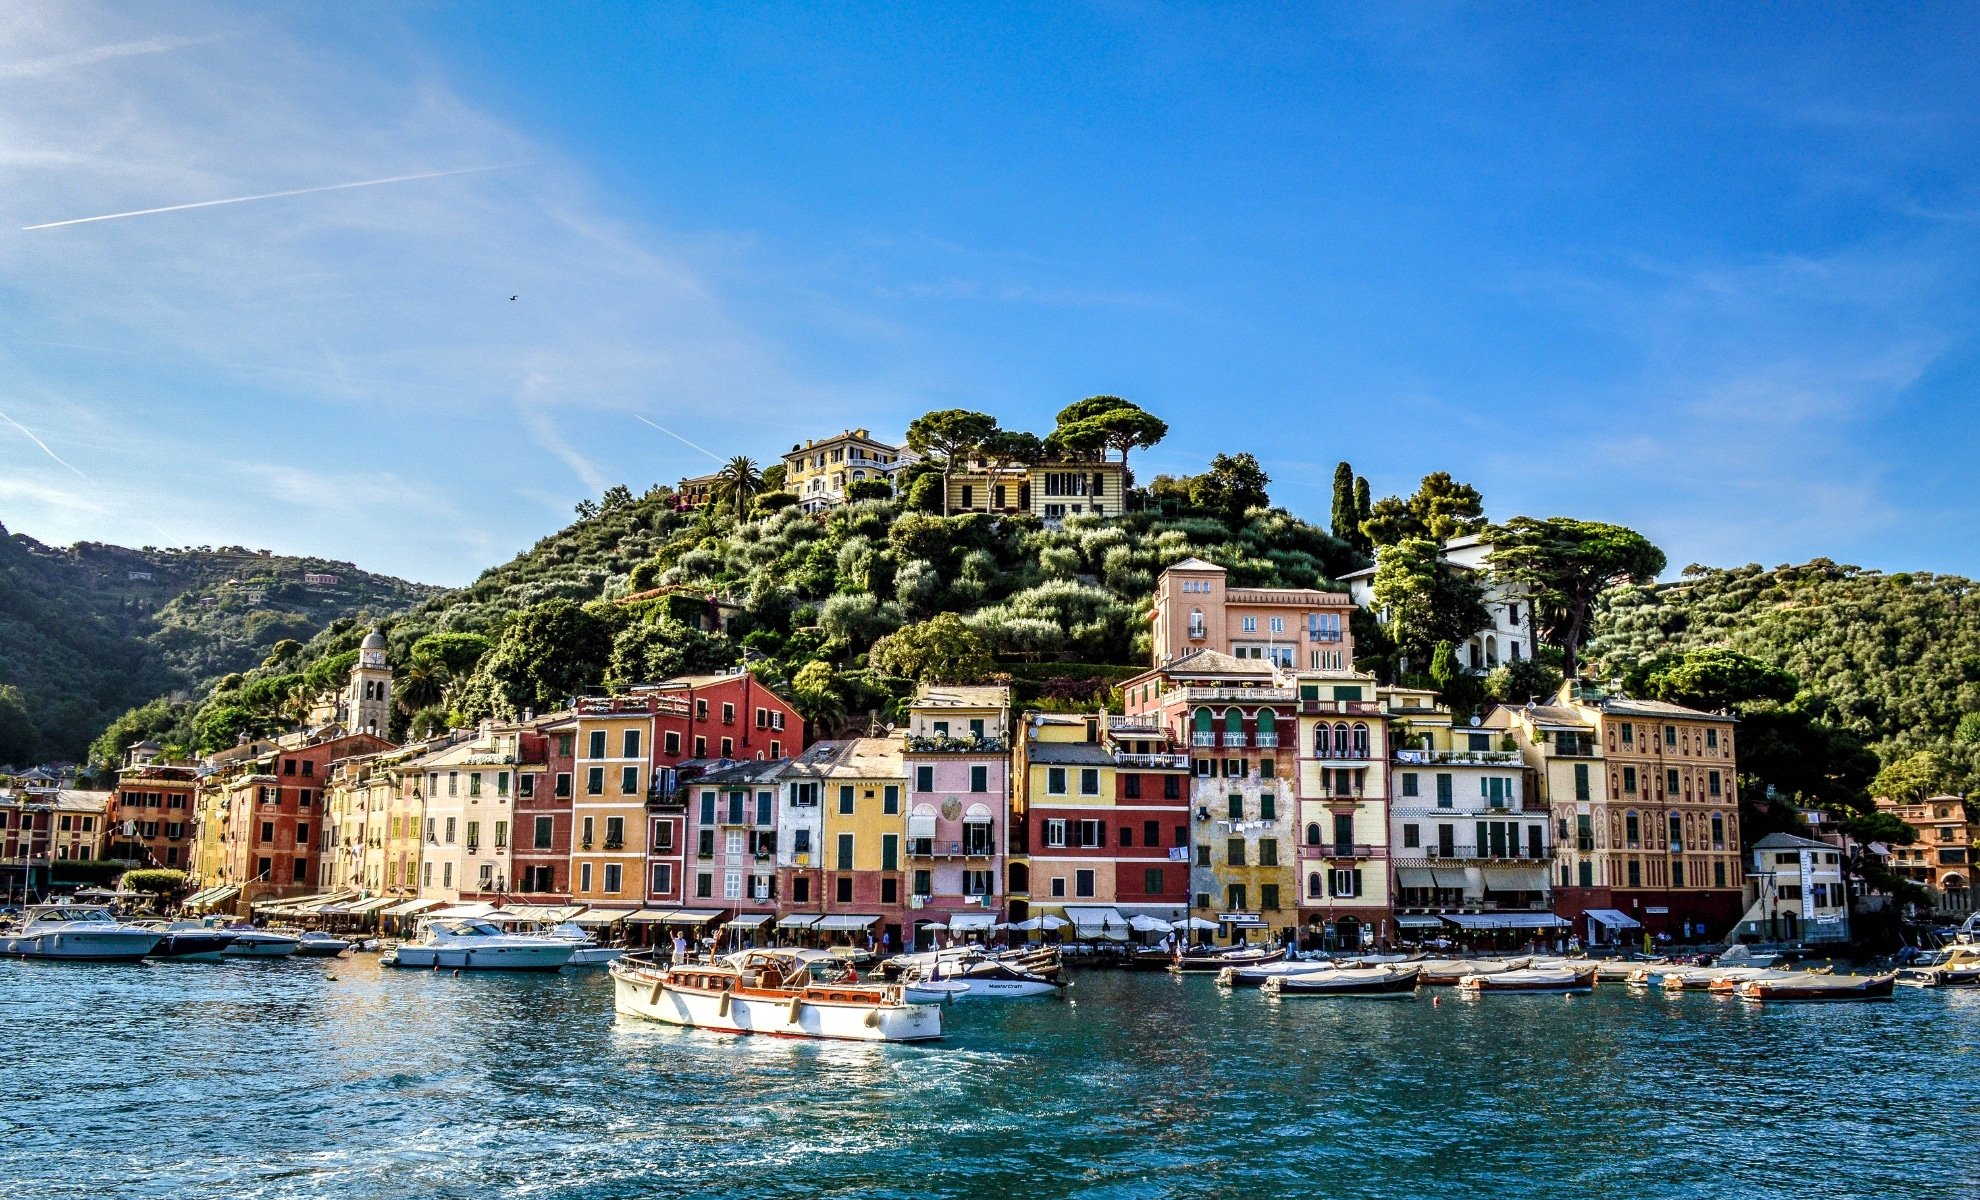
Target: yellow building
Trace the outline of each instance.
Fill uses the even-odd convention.
[[[622,903],[637,908],[647,892],[642,877],[647,846],[647,794],[651,772],[654,719],[645,700],[625,703],[609,698],[581,702],[576,713],[577,731],[573,807],[574,836],[571,859],[572,900],[599,905]]]
[[[785,489],[796,494],[803,509],[810,513],[844,504],[848,488],[855,483],[871,480],[889,481],[904,461],[900,448],[874,438],[863,428],[796,445],[782,457],[786,469]]]
[[[975,461],[953,473],[949,482],[948,510],[951,514],[967,512],[1032,513],[1052,527],[1071,516],[1120,516],[1125,510],[1126,473],[1122,463],[1106,461],[1077,461],[997,468]]]
[[[852,920],[872,918],[858,927],[889,933],[892,945],[901,947],[906,901],[902,881],[905,844],[908,782],[900,738],[855,738],[823,774],[823,825],[824,885],[821,927],[853,933]]]
[[[1111,906],[1118,898],[1114,851],[1118,780],[1114,752],[1105,742],[1104,714],[1024,714],[1021,737],[1015,741],[1013,828],[1023,828],[1024,856],[1014,855],[1011,876],[1014,920],[1017,899],[1027,900],[1027,914],[1067,916],[1068,907]],[[1017,885],[1021,880],[1029,889],[1021,896]],[[1097,932],[1075,929],[1074,934]]]

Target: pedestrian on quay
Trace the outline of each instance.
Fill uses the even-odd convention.
[[[686,958],[686,940],[682,932],[676,931],[673,937],[672,962],[678,964],[685,962]]]

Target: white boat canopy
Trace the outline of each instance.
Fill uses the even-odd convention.
[[[875,915],[830,914],[820,918],[811,928],[820,932],[851,932],[863,930],[878,922],[879,917]]]
[[[1622,930],[1640,928],[1640,922],[1619,910],[1611,909],[1588,909],[1585,915],[1608,928]]]

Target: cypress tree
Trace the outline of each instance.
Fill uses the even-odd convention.
[[[1342,460],[1337,466],[1334,476],[1331,519],[1332,531],[1336,537],[1352,545],[1358,542],[1357,528],[1358,523],[1354,497],[1354,474],[1350,463]]]
[[[1372,508],[1370,488],[1366,477],[1356,477],[1353,486],[1353,503],[1356,516],[1353,526],[1354,531],[1353,544],[1364,553],[1369,553],[1372,549],[1372,542],[1360,527],[1372,516]]]

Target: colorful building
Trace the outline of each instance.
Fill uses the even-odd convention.
[[[890,482],[900,467],[914,460],[898,447],[874,438],[862,428],[796,445],[782,457],[786,470],[784,488],[798,496],[800,506],[807,512],[818,512],[843,504],[850,485],[873,479]]]
[[[1513,737],[1536,780],[1556,826],[1554,910],[1591,941],[1615,940],[1618,933],[1637,929],[1686,941],[1724,937],[1741,915],[1743,886],[1736,790],[1735,720],[1730,716],[1608,694],[1593,686],[1569,684],[1555,703],[1496,708],[1485,718],[1485,728]]]
[[[902,746],[909,787],[906,844],[910,944],[926,943],[919,931],[924,924],[939,923],[952,935],[988,933],[1002,907],[1008,835],[1010,746],[1009,713],[1010,689],[1002,686],[923,685],[910,705]]]
[[[979,462],[964,464],[949,477],[948,510],[951,514],[968,512],[1029,513],[1042,519],[1048,528],[1056,528],[1065,518],[1088,515],[1098,517],[1120,516],[1125,512],[1127,477],[1123,464],[1117,462],[1084,459],[1005,467]]]
[[[903,881],[905,853],[907,777],[901,742],[896,736],[852,739],[828,769],[824,780],[823,849],[825,861],[821,919],[813,928],[835,933],[887,935],[891,946],[901,947],[907,909]]]
[[[139,866],[190,870],[193,865],[194,812],[199,772],[194,764],[161,761],[161,747],[146,739],[128,748],[108,813],[106,856]]]
[[[1106,714],[1050,714],[1025,713],[1022,738],[1015,743],[1014,783],[1018,791],[1011,820],[1023,819],[1025,855],[1011,871],[1012,917],[1016,920],[1023,899],[1027,915],[1053,915],[1074,921],[1073,936],[1125,935],[1125,929],[1086,929],[1078,917],[1090,915],[1075,910],[1106,910],[1117,903],[1116,868],[1113,845],[1116,830],[1117,762],[1102,737]],[[1101,911],[1099,925],[1112,926]]]
[[[1303,589],[1228,587],[1226,568],[1192,557],[1167,568],[1158,581],[1152,623],[1153,664],[1158,667],[1192,650],[1210,650],[1236,658],[1270,662],[1281,668],[1318,672],[1344,672],[1353,670],[1353,639],[1348,618],[1354,606],[1348,593]]]
[[[1889,865],[1894,872],[1932,890],[1936,908],[1953,913],[1970,911],[1975,848],[1980,842],[1980,826],[1969,820],[1964,800],[1957,795],[1940,795],[1909,801],[1877,796],[1876,809],[1898,819],[1913,829],[1917,839],[1909,845],[1891,845]]]
[[[644,695],[584,698],[576,706],[575,790],[572,817],[576,829],[570,871],[572,901],[604,906],[638,906],[644,896],[648,829],[648,794],[654,763],[655,696]]]
[[[1839,849],[1829,843],[1778,832],[1766,835],[1754,843],[1746,881],[1747,908],[1731,936],[1749,942],[1848,943],[1850,936],[1846,873]]]

